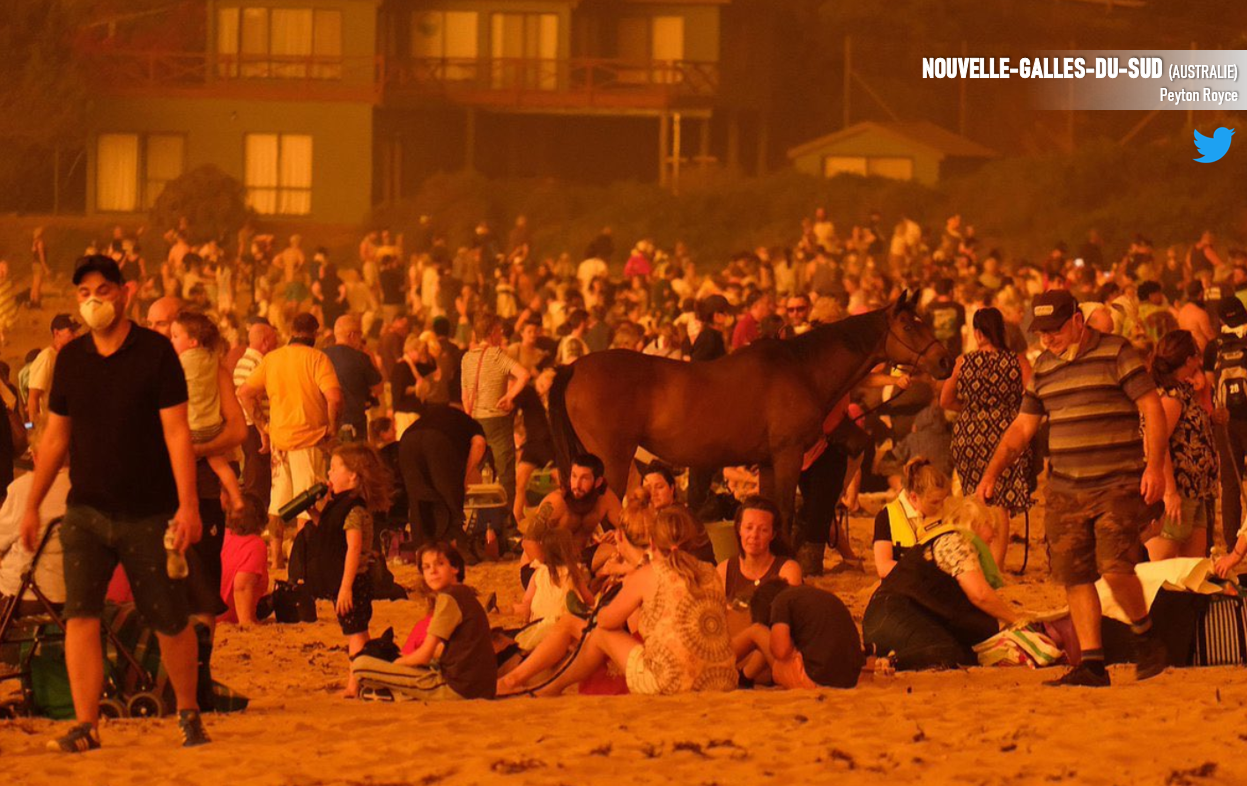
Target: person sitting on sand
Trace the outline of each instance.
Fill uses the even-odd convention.
[[[865,660],[856,626],[848,609],[838,597],[830,592],[810,586],[791,586],[782,579],[772,579],[764,583],[751,595],[750,608],[753,624],[733,638],[733,650],[741,665],[742,676],[756,683],[772,683],[788,689],[815,689],[821,686],[851,689],[857,684]]]
[[[995,591],[1004,584],[989,545],[998,538],[999,519],[997,513],[975,498],[961,499],[936,534],[907,550],[885,577],[867,604],[862,626],[864,639],[877,655],[892,657],[898,670],[910,670],[978,665],[972,647],[996,634],[1002,626],[1016,623],[1024,616],[1003,600]]]
[[[526,533],[534,528],[543,528],[548,525],[560,527],[571,531],[578,555],[584,551],[595,533],[601,528],[611,529],[618,526],[622,508],[619,498],[606,485],[603,462],[593,454],[585,453],[577,456],[572,460],[568,481],[564,486],[549,493],[542,501],[537,510],[524,524],[522,530]]]
[[[352,662],[352,675],[364,696],[386,697],[386,692],[424,701],[494,698],[497,678],[497,666],[488,618],[474,591],[458,582],[456,565],[462,565],[462,559],[452,545],[443,542],[434,542],[422,546],[416,556],[424,583],[437,596],[425,639],[413,653],[401,656],[392,663],[370,656],[360,655]]]
[[[936,533],[935,528],[939,523],[939,515],[949,495],[951,484],[947,475],[926,459],[916,458],[906,463],[903,472],[903,488],[897,498],[885,506],[876,517],[873,548],[877,573],[880,579],[886,578],[908,550],[929,541]]]
[[[671,508],[657,513],[649,534],[650,562],[626,577],[619,593],[597,616],[597,627],[591,632],[571,664],[552,683],[538,691],[538,695],[557,695],[597,671],[608,659],[625,672],[629,693],[669,695],[693,691],[727,691],[736,688],[738,679],[725,616],[725,598],[714,570],[684,550],[696,533],[691,517]],[[639,612],[637,630],[645,644],[640,643],[624,628],[630,617]]]
[[[620,526],[605,535],[597,555],[609,554],[598,570],[598,575],[623,579],[645,566],[649,560],[648,550],[650,531],[657,514],[651,506],[649,493],[643,488],[638,488],[629,495],[629,503],[622,513]],[[566,657],[574,645],[581,640],[587,622],[576,615],[563,615],[546,634],[525,660],[498,681],[498,694],[513,693],[526,687],[540,674],[555,666]]]
[[[747,608],[754,591],[763,583],[777,578],[792,586],[799,586],[802,582],[802,572],[796,561],[777,554],[777,548],[775,527],[780,518],[779,510],[773,502],[760,496],[750,496],[745,499],[737,513],[735,523],[736,534],[740,547],[740,554],[717,565],[717,573],[723,583],[728,604],[742,609]]]
[[[523,617],[528,624],[516,637],[516,642],[523,651],[532,651],[569,609],[569,603],[572,595],[585,605],[592,603],[592,597],[574,548],[571,533],[563,528],[547,526],[541,533],[530,532],[536,558],[529,564],[534,570],[528,582],[523,600],[515,606],[515,612]]]
[[[257,602],[267,593],[269,581],[267,545],[261,536],[267,525],[266,508],[256,495],[244,495],[244,510],[227,514],[221,558],[222,567],[221,596],[228,610],[217,617],[217,621],[245,626],[257,624]]]

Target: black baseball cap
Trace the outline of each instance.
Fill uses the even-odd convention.
[[[124,284],[124,277],[115,260],[108,256],[97,254],[80,258],[77,263],[72,278],[72,283],[77,286],[85,275],[91,272],[98,272],[107,280],[118,285]]]
[[[1247,307],[1239,297],[1232,295],[1220,300],[1218,306],[1219,315],[1223,323],[1228,326],[1234,328],[1247,324]]]
[[[1068,290],[1060,289],[1046,291],[1036,296],[1032,303],[1032,321],[1030,327],[1031,332],[1054,331],[1059,329],[1077,312],[1077,303],[1075,298]]]
[[[61,313],[54,316],[51,322],[51,331],[63,330],[67,329],[75,331],[80,328],[80,324],[69,314],[65,313]]]

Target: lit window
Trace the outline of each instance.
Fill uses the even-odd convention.
[[[331,9],[294,8],[228,7],[218,9],[217,35],[218,75],[223,77],[340,79],[342,75],[342,11]]]
[[[867,174],[867,161],[865,157],[842,156],[828,156],[824,158],[823,165],[824,176],[829,178],[842,173],[854,174],[863,176]]]
[[[97,140],[96,175],[96,210],[112,212],[131,212],[152,207],[167,183],[181,175],[184,170],[185,137],[177,134],[154,134],[143,136],[136,134],[110,133],[100,135]]]
[[[308,135],[274,134],[247,134],[245,138],[245,183],[249,203],[259,214],[274,215],[306,215],[311,213],[312,183],[312,137]]]

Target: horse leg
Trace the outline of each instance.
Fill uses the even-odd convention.
[[[773,455],[770,470],[772,485],[771,498],[779,508],[783,520],[780,530],[788,543],[792,543],[795,530],[795,495],[800,475],[803,455],[800,450],[779,452]]]

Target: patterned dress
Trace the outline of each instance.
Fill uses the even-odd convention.
[[[1194,400],[1194,391],[1189,383],[1181,382],[1164,390],[1164,396],[1177,400],[1181,405],[1181,413],[1170,439],[1170,448],[1177,490],[1184,499],[1203,500],[1215,498],[1219,489],[1219,468],[1210,415]]]
[[[700,562],[696,563],[696,586],[692,588],[662,560],[654,560],[653,565],[655,584],[652,596],[645,598],[642,604],[638,630],[644,640],[642,655],[646,671],[655,677],[657,693],[666,695],[689,692],[734,690],[737,683],[735,662],[727,627],[725,597],[714,568]]]
[[[957,397],[965,406],[954,424],[951,448],[953,463],[966,493],[973,493],[1003,434],[1019,411],[1023,393],[1022,372],[1019,359],[1012,352],[979,350],[965,354],[957,383]],[[1002,473],[995,487],[993,503],[1016,515],[1032,507],[1032,458],[1029,446],[1016,461]]]

